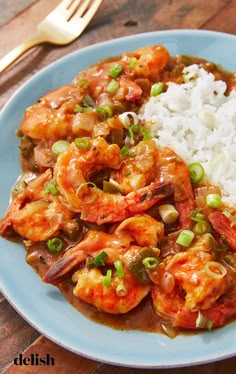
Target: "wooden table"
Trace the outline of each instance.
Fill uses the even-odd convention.
[[[236,34],[236,24],[235,20],[236,8],[236,0],[217,0],[211,1],[197,0],[104,0],[96,16],[81,37],[71,44],[65,47],[58,47],[47,45],[41,46],[36,48],[17,64],[0,76],[0,107],[2,107],[9,98],[23,82],[27,80],[35,73],[50,63],[71,52],[93,43],[142,32],[170,29],[184,29],[188,28],[213,30]],[[23,374],[43,373],[45,367],[29,366],[15,366],[13,360],[22,352],[24,357],[29,357],[31,353],[45,356],[48,352],[55,360],[55,366],[47,366],[47,372],[65,374],[77,373],[130,374],[136,373],[195,374],[232,374],[236,372],[236,357],[214,363],[194,366],[188,368],[149,370],[126,368],[101,363],[75,355],[58,346],[42,336],[19,315],[13,309],[4,297],[0,293],[0,371],[9,374]],[[35,33],[35,25],[51,10],[55,7],[59,0],[41,0],[33,2],[31,6],[26,9],[0,28],[0,57],[29,36]]]

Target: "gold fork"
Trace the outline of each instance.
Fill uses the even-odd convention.
[[[49,43],[59,45],[65,45],[70,43],[80,36],[95,14],[103,0],[63,0],[49,15],[40,22],[37,28],[37,36],[21,44],[15,48],[0,60],[0,73],[10,66],[14,61],[28,50],[37,45],[44,43]]]

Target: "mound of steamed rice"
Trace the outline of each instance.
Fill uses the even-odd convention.
[[[161,146],[169,146],[188,164],[194,162],[198,162],[202,164],[205,170],[207,177],[211,184],[219,186],[222,191],[223,201],[228,204],[236,204],[236,90],[232,91],[229,96],[225,96],[226,86],[225,82],[221,81],[215,81],[213,74],[208,73],[197,65],[192,65],[184,69],[184,83],[180,85],[170,82],[167,91],[155,97],[151,97],[147,103],[143,106],[140,112],[139,117],[146,122],[151,122],[151,128],[152,134],[156,139],[157,144]]]

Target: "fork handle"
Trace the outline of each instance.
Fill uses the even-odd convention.
[[[22,43],[16,47],[12,50],[0,60],[0,73],[2,72],[8,67],[22,55],[27,51],[35,46],[46,42],[46,40],[40,36],[36,36],[36,37]]]

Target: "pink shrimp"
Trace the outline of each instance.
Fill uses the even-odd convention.
[[[128,312],[137,306],[150,291],[150,284],[143,284],[137,281],[137,280],[129,269],[129,262],[131,258],[139,253],[140,247],[131,245],[125,253],[120,253],[112,248],[103,248],[107,256],[104,264],[107,265],[111,274],[109,282],[105,283],[106,274],[104,274],[101,268],[95,267],[92,268],[84,267],[78,270],[72,275],[72,280],[77,283],[73,291],[75,296],[90,304],[94,305],[99,310],[113,314],[123,314]],[[122,267],[123,274],[120,276],[114,265],[118,260]]]
[[[76,103],[80,102],[82,96],[78,89],[75,85],[71,84],[56,89],[47,94],[40,99],[38,103],[36,103],[27,109],[22,122],[20,128],[24,134],[29,136],[34,139],[45,139],[54,140],[66,138],[72,134],[72,125],[74,118],[75,112],[74,110]]]
[[[25,239],[28,239],[32,241],[40,241],[48,239],[64,227],[65,223],[71,220],[74,215],[66,207],[62,205],[58,197],[48,192],[46,187],[52,180],[52,174],[49,168],[46,172],[35,178],[27,182],[24,180],[17,183],[16,188],[21,184],[21,188],[18,192],[14,191],[13,200],[7,211],[5,218],[1,221],[0,228],[0,235],[7,235],[8,229],[12,229]]]
[[[232,250],[236,251],[236,228],[234,224],[232,224],[232,220],[220,211],[216,211],[212,213],[211,213],[208,218],[213,228],[217,233],[225,238],[232,249]]]
[[[93,172],[107,167],[115,169],[119,169],[121,163],[120,148],[115,144],[110,145],[102,138],[99,137],[93,140],[88,139],[88,149],[84,150],[78,149],[74,143],[64,152],[59,156],[55,168],[55,179],[57,187],[61,194],[61,199],[62,203],[73,211],[81,213],[81,219],[86,221],[99,223],[114,222],[123,220],[135,214],[143,212],[148,209],[161,199],[172,194],[173,190],[171,182],[153,183],[138,190],[131,192],[125,196],[118,194],[112,194],[104,192],[96,187],[92,186],[88,181],[89,175]]]
[[[159,164],[160,174],[158,177],[159,180],[170,180],[173,182],[174,190],[174,199],[175,205],[179,213],[179,223],[181,228],[191,228],[192,222],[190,218],[190,214],[194,208],[194,200],[193,191],[190,179],[190,174],[188,169],[185,163],[171,148],[165,147],[161,147],[159,150]]]
[[[156,283],[152,289],[152,296],[154,308],[157,314],[163,317],[175,327],[180,327],[194,329],[198,328],[198,323],[199,313],[203,316],[216,327],[224,324],[226,320],[236,313],[236,307],[230,297],[231,287],[232,278],[228,274],[226,268],[220,263],[215,261],[214,255],[211,251],[209,241],[209,233],[202,237],[185,252],[180,252],[172,256],[168,256],[158,268],[156,280],[154,274],[152,279]],[[200,327],[207,328],[207,324]]]
[[[163,224],[158,222],[148,215],[143,216],[139,215],[123,222],[118,226],[114,232],[110,234],[99,231],[89,231],[81,242],[67,251],[62,258],[61,258],[50,267],[43,279],[46,282],[57,284],[72,274],[72,279],[76,284],[73,291],[75,296],[103,311],[114,314],[126,313],[138,305],[143,298],[149,293],[151,287],[150,282],[142,281],[135,274],[131,264],[134,259],[138,257],[143,245],[149,245],[156,244],[159,238],[163,237]],[[147,249],[158,256],[160,252],[155,246]],[[106,255],[99,264],[94,264],[94,262],[101,254]],[[107,269],[110,273],[110,277],[106,283]],[[119,262],[119,268],[115,265]],[[87,264],[84,264],[85,259]]]
[[[128,250],[131,243],[143,247],[149,246],[156,247],[159,240],[163,237],[164,231],[162,222],[159,222],[144,213],[143,215],[138,215],[123,221],[118,225],[113,233],[107,233],[100,231],[90,230],[85,236],[83,240],[73,247],[72,247],[65,253],[63,257],[53,264],[45,275],[44,280],[46,282],[56,284],[67,278],[79,265],[89,255],[93,255],[105,248],[112,248],[114,252],[124,253]]]
[[[152,140],[144,140],[146,141],[141,141],[135,146],[130,149],[134,157],[129,157],[123,160],[120,169],[117,171],[112,171],[110,176],[110,180],[118,183],[119,187],[123,194],[127,194],[148,185],[155,180],[157,172],[158,151],[155,142]]]

